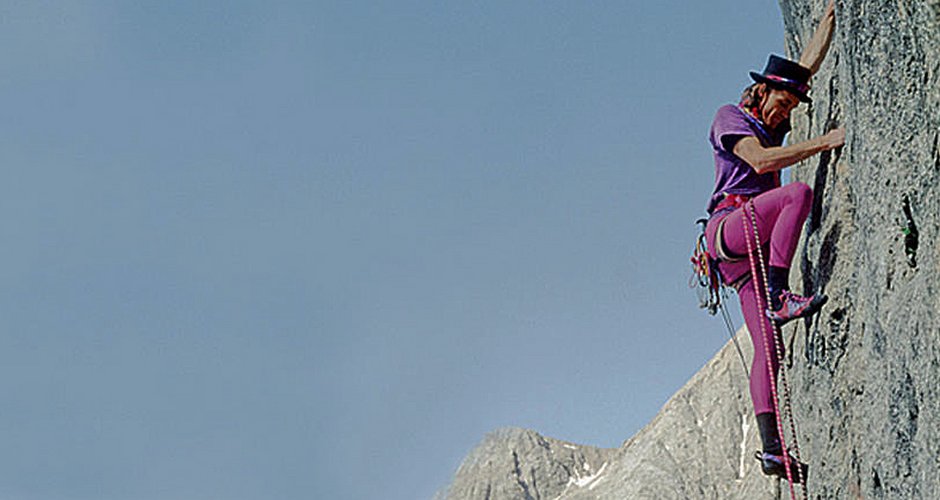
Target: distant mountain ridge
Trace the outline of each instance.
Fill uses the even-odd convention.
[[[438,498],[476,498],[483,499],[516,498],[560,498],[574,489],[589,487],[601,477],[617,450],[579,445],[544,437],[531,430],[508,428],[493,432],[464,460],[449,491],[441,494]]]
[[[763,477],[751,455],[760,445],[752,420],[747,380],[733,345],[729,342],[722,350],[667,402],[657,416],[644,428],[618,449],[601,449],[544,438],[531,430],[505,429],[491,434],[465,459],[449,489],[438,495],[439,500],[479,500],[528,499],[566,500],[645,498],[724,498],[731,490],[745,498],[773,498],[775,482]],[[745,330],[737,333],[742,347],[748,347]]]

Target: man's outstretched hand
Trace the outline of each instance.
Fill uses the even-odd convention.
[[[824,19],[831,19],[834,23],[835,17],[835,0],[830,0],[826,8],[824,15]]]
[[[822,143],[826,150],[830,150],[842,147],[845,143],[845,128],[836,128],[821,136]]]

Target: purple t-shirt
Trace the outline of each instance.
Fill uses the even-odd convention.
[[[710,215],[725,194],[733,194],[753,196],[780,186],[779,173],[775,172],[759,174],[747,163],[733,153],[733,149],[738,140],[746,136],[756,136],[764,147],[782,146],[785,135],[790,129],[789,120],[785,121],[775,131],[766,132],[762,124],[738,107],[730,104],[721,107],[717,112],[711,128],[709,139],[713,148],[716,168],[716,184],[707,209]]]

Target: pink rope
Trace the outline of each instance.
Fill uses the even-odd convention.
[[[789,485],[792,500],[796,500],[796,493],[793,487],[793,477],[781,423],[779,402],[775,378],[772,365],[770,347],[766,331],[763,311],[766,309],[763,305],[759,288],[755,288],[756,306],[761,319],[760,324],[768,373],[769,377],[771,392],[783,456],[783,460]],[[747,247],[752,279],[754,281],[753,286],[758,287],[762,284],[757,279],[758,275],[755,263],[755,253],[748,234],[753,233],[755,238],[756,246],[760,249],[760,241],[756,225],[752,220],[753,231],[748,225],[748,218],[746,215],[743,219],[745,240]],[[747,216],[749,206],[753,214],[753,202],[748,202],[742,208]]]
[[[780,376],[783,387],[784,412],[788,421],[793,441],[792,449],[799,465],[802,462],[799,449],[791,401],[790,392],[786,371],[783,367],[784,363],[783,354],[782,336],[778,326],[772,323],[775,344],[778,362],[781,367]],[[770,304],[771,300],[767,275],[761,248],[759,235],[757,227],[756,212],[752,201],[750,205],[749,215],[751,219],[751,224],[754,230],[755,241],[758,242],[757,247],[758,262],[760,263],[760,274],[763,279],[766,303]],[[791,495],[792,493],[792,477],[790,477],[789,457],[784,444],[779,406],[775,407],[778,418],[778,432],[780,432],[785,464],[788,474],[788,478],[791,482]],[[804,500],[808,500],[808,494],[806,478],[800,477],[802,472],[798,464],[796,472],[801,485]],[[762,330],[765,323],[761,322]],[[765,336],[764,343],[768,342]],[[768,358],[768,366],[770,362]]]

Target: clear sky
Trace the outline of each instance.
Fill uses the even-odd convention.
[[[0,120],[2,254],[0,300],[0,499],[427,499],[448,483],[461,459],[490,429],[517,425],[570,441],[612,447],[631,437],[728,338],[720,321],[699,311],[687,283],[694,226],[714,182],[706,133],[717,106],[734,101],[771,52],[783,53],[782,23],[777,3],[769,0],[547,2],[543,1],[187,2],[6,2],[0,9]]]

